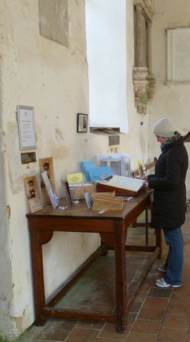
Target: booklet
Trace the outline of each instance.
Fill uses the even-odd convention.
[[[118,175],[114,175],[110,180],[106,181],[99,181],[97,185],[98,185],[98,189],[100,192],[102,187],[102,191],[104,191],[110,187],[110,189],[120,189],[124,191],[128,192],[132,194],[136,194],[143,186],[144,182],[144,180],[131,177],[122,176]]]
[[[59,203],[59,199],[57,195],[53,192],[51,183],[50,182],[47,172],[48,171],[45,171],[41,173],[42,177],[42,178],[46,187],[48,195],[49,195],[49,198],[53,208],[56,208],[57,207]]]

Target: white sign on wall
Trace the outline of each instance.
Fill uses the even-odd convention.
[[[167,81],[176,82],[190,82],[190,27],[182,28],[167,29]]]
[[[17,116],[19,135],[20,149],[21,151],[35,149],[36,147],[36,136],[35,132],[34,115],[34,108],[29,106],[20,106],[20,104],[17,108]]]

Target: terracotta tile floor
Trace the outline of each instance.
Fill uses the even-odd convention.
[[[184,282],[182,287],[178,289],[159,289],[154,286],[155,278],[162,276],[157,270],[158,265],[164,260],[157,260],[145,280],[131,308],[126,325],[125,333],[121,334],[116,333],[114,325],[110,323],[96,322],[98,323],[57,320],[48,320],[46,324],[42,327],[31,327],[19,340],[19,342],[31,342],[29,341],[44,342],[112,342],[126,341],[129,342],[153,342],[157,341],[162,342],[190,342],[190,208],[188,208],[186,222],[183,228],[185,244]],[[135,228],[129,235],[129,240],[143,239],[143,233]],[[137,259],[133,258],[131,260],[133,266],[139,260],[137,255]],[[166,246],[163,253],[166,254]]]

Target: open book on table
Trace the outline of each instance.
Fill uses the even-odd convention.
[[[122,196],[132,195],[132,196],[136,195],[143,186],[144,182],[144,180],[131,177],[127,177],[118,175],[114,175],[112,178],[106,181],[99,181],[97,184],[97,191],[115,191],[116,193],[116,195],[124,195]]]

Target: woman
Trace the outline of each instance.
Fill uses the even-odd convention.
[[[156,281],[156,286],[160,288],[165,288],[172,287],[176,288],[181,286],[182,282],[183,258],[183,239],[181,227],[185,221],[186,203],[186,192],[185,181],[188,165],[188,155],[183,141],[183,137],[177,132],[173,131],[170,121],[165,118],[161,118],[155,125],[153,130],[158,142],[161,144],[161,154],[156,163],[155,170],[155,175],[148,175],[148,186],[154,189],[154,198],[152,210],[152,224],[155,229],[163,229],[166,242],[169,247],[169,251],[167,261],[167,268],[164,277]]]

